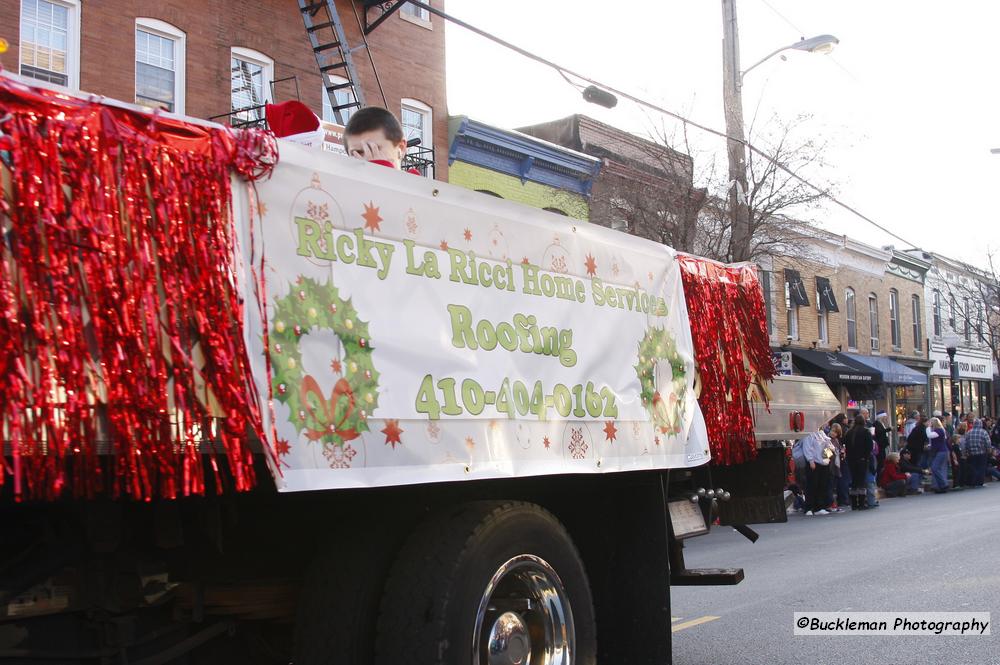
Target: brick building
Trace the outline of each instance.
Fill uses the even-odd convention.
[[[690,156],[585,116],[578,114],[565,118],[522,128],[518,131],[602,160],[601,171],[595,179],[591,190],[590,221],[666,244],[678,250],[689,251],[693,249],[697,216],[706,198],[706,190],[693,187],[693,161]]]
[[[333,120],[331,106],[324,98],[324,85],[295,0],[261,0],[253,3],[234,0],[161,0],[153,3],[136,0],[7,0],[0,4],[0,36],[11,44],[1,63],[10,71],[70,88],[204,118],[225,116],[235,109],[252,108],[266,102],[299,98],[321,117]],[[353,54],[359,81],[366,103],[382,105],[376,70],[386,97],[385,105],[400,116],[408,138],[420,137],[424,147],[434,146],[434,177],[447,179],[447,124],[444,23],[424,10],[406,4],[367,35],[371,58],[363,48]],[[364,9],[364,3],[339,0],[335,4],[351,48],[363,45],[361,23],[377,20],[381,8]],[[244,111],[236,120],[253,120],[260,110]],[[338,91],[338,102],[349,102],[350,89]],[[329,84],[341,83],[345,80],[329,74]],[[443,0],[433,0],[433,6],[443,8]]]
[[[776,353],[788,353],[798,372],[824,377],[847,410],[867,406],[872,413],[884,409],[900,424],[909,410],[928,410],[928,338],[923,306],[924,280],[930,264],[889,248],[875,248],[843,237],[817,231],[797,256],[775,257],[766,262],[761,273],[769,314],[769,330]]]
[[[601,163],[599,159],[514,131],[497,128],[463,116],[456,116],[449,123],[449,182],[490,195],[585,221],[589,219],[589,199],[593,182],[600,170]]]

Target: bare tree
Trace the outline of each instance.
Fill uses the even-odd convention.
[[[820,206],[825,196],[779,168],[778,164],[813,181],[824,191],[832,193],[833,185],[825,175],[828,171],[825,156],[829,144],[816,136],[809,116],[800,116],[789,122],[774,117],[758,132],[752,125],[749,134],[751,143],[759,146],[772,157],[773,162],[751,151],[748,162],[748,204],[750,215],[751,261],[775,256],[800,257],[810,253],[810,244],[805,241],[812,236],[812,215]],[[711,186],[718,194],[707,202],[699,218],[695,250],[698,254],[724,262],[733,261],[731,245],[732,222],[725,193],[733,183],[715,181]]]

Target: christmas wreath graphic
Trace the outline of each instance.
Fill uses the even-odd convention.
[[[273,321],[269,337],[272,366],[272,387],[276,399],[289,407],[289,420],[299,435],[304,434],[309,441],[320,442],[325,446],[341,446],[369,430],[367,420],[378,404],[378,374],[372,362],[372,344],[368,334],[368,324],[360,319],[350,299],[342,300],[334,284],[322,284],[310,278],[299,277],[289,294],[275,302]],[[330,329],[337,335],[344,350],[343,360],[338,356],[331,360],[331,370],[340,375],[329,397],[323,395],[318,381],[311,375],[304,375],[300,345],[304,336],[317,329]]]
[[[640,382],[642,403],[650,414],[654,425],[662,434],[677,434],[681,432],[686,403],[687,379],[687,368],[677,349],[676,341],[672,334],[663,327],[649,327],[638,348],[639,361],[635,369]],[[656,367],[659,362],[667,362],[671,371],[671,378],[667,385],[658,388],[656,378]]]

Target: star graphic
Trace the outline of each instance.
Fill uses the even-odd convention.
[[[613,442],[616,440],[617,429],[614,424],[614,421],[610,420],[605,423],[604,431],[606,435],[606,440]]]
[[[543,437],[543,444],[546,449],[550,448],[551,442],[548,436]]]
[[[648,280],[651,281],[653,280],[653,274],[652,272],[648,272]]]
[[[383,219],[379,214],[379,207],[374,206],[373,202],[371,200],[369,203],[364,205],[365,212],[361,215],[365,222],[365,227],[373,232],[380,231],[380,223]]]
[[[385,444],[391,445],[394,450],[397,443],[402,444],[400,436],[404,431],[399,427],[398,420],[394,419],[387,419],[385,422],[385,426],[381,431],[386,437]]]
[[[659,436],[655,436],[657,437],[654,437],[654,441],[655,445],[659,446],[661,443]]]
[[[596,276],[597,267],[596,260],[592,255],[588,253],[585,262],[586,269],[588,274],[592,276]]]
[[[472,237],[472,233],[470,229],[466,228],[464,231],[464,237],[466,241],[471,241]]]
[[[475,446],[475,442],[473,438],[471,436],[467,436],[465,439],[465,444],[467,448],[471,451]]]
[[[265,201],[260,201],[257,205],[259,213],[262,217],[267,215],[268,207]]]
[[[342,374],[342,364],[340,360],[333,360],[330,365],[332,371],[338,374]]]
[[[491,420],[489,423],[489,428],[494,431],[499,430],[500,426],[499,422],[495,420]]]
[[[279,457],[287,455],[290,453],[290,445],[287,439],[277,439],[275,446],[275,452]]]
[[[442,240],[440,244],[440,249],[443,251],[448,251],[449,247],[449,246],[446,240]]]
[[[521,261],[522,264],[526,265],[530,265],[530,261],[529,261],[528,257],[523,257]]]

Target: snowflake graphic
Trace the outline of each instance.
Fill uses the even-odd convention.
[[[346,443],[341,446],[333,444],[328,445],[324,445],[323,455],[329,462],[330,469],[345,469],[350,468],[352,459],[357,455],[357,452],[350,444]]]
[[[311,201],[307,202],[307,214],[309,218],[315,221],[325,221],[329,219],[328,204],[326,203],[319,205]]]
[[[565,256],[560,256],[558,257],[554,257],[551,262],[551,267],[553,272],[565,273],[568,270]]]
[[[570,442],[568,447],[573,459],[583,459],[586,455],[588,448],[587,444],[583,437],[583,428],[571,428]]]
[[[416,219],[416,215],[414,210],[411,207],[407,212],[406,222],[405,224],[408,232],[411,236],[415,236],[417,234],[418,226]]]
[[[620,268],[618,263],[616,261],[612,263],[612,274],[616,277],[618,276],[620,272]]]
[[[436,441],[440,437],[441,430],[440,426],[434,421],[430,421],[427,426],[427,433],[429,438]]]

